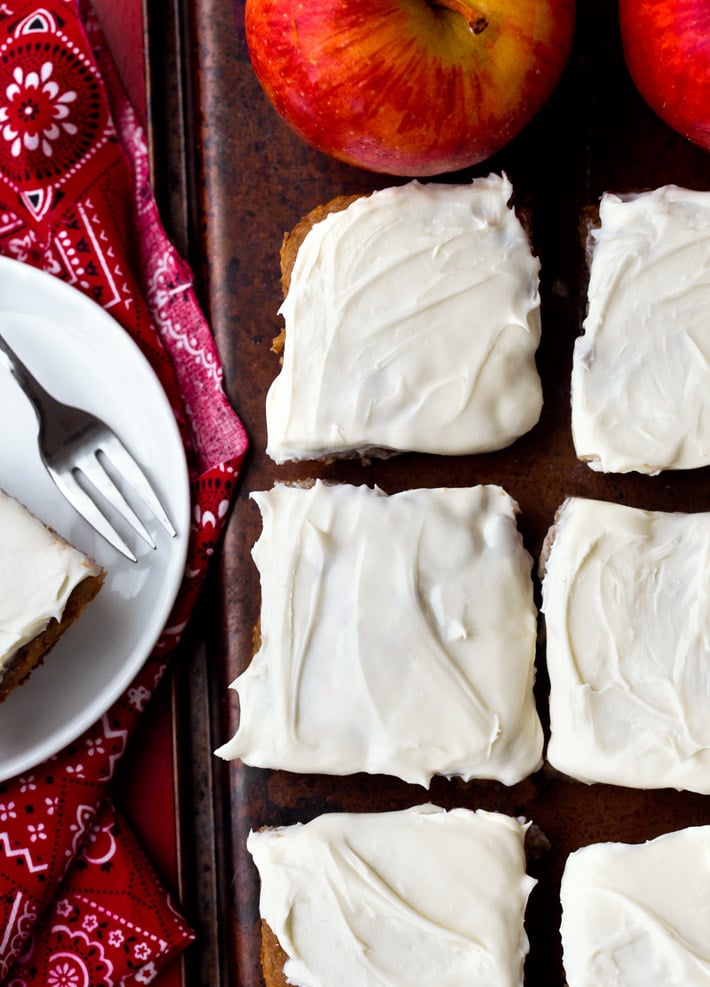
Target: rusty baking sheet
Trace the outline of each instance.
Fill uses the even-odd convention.
[[[548,107],[502,153],[452,180],[505,169],[533,220],[533,244],[542,261],[543,339],[537,358],[546,399],[542,418],[533,431],[500,453],[454,459],[409,454],[367,466],[347,461],[321,468],[310,465],[275,467],[265,456],[264,396],[278,366],[269,344],[280,328],[279,248],[282,236],[308,209],[337,195],[368,191],[395,182],[332,161],[301,143],[273,114],[252,73],[243,39],[242,3],[229,0],[186,0],[182,5],[188,107],[185,170],[195,209],[191,227],[190,256],[224,362],[226,388],[249,433],[252,446],[222,552],[218,579],[211,587],[207,623],[215,632],[208,644],[211,697],[209,726],[215,747],[236,729],[236,701],[226,686],[247,664],[260,601],[257,574],[249,555],[261,522],[248,494],[280,480],[316,475],[358,483],[376,483],[389,492],[419,485],[501,483],[521,505],[520,525],[528,551],[537,559],[546,532],[562,499],[573,493],[662,510],[708,509],[709,469],[653,477],[597,475],[576,460],[571,441],[569,395],[572,349],[584,309],[585,268],[579,233],[580,213],[606,190],[648,188],[672,182],[698,188],[710,188],[710,164],[707,155],[672,132],[647,109],[627,76],[621,53],[614,0],[579,0],[577,37],[569,66]],[[256,987],[260,983],[257,874],[243,847],[249,827],[308,820],[321,811],[398,808],[430,800],[445,806],[483,807],[526,816],[542,827],[551,849],[530,866],[539,884],[531,897],[526,921],[532,948],[526,966],[527,987],[561,987],[563,980],[559,934],[559,880],[568,852],[593,840],[641,841],[679,826],[710,822],[710,802],[702,796],[671,791],[645,792],[559,781],[544,770],[515,787],[436,780],[429,791],[381,776],[301,776],[235,766],[212,766],[216,867],[222,883],[214,920],[220,927],[219,983]],[[547,680],[541,647],[536,692],[544,724],[547,717]]]

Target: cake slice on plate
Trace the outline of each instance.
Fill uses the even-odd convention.
[[[105,576],[103,569],[38,519],[17,500],[0,489],[0,640],[0,702],[4,699],[36,669],[69,626],[80,617],[86,607],[101,589]]]

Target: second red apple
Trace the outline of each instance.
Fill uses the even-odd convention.
[[[710,0],[620,0],[619,11],[621,33],[627,66],[640,93],[659,117],[684,136],[710,151]]]

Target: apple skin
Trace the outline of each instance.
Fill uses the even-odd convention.
[[[619,0],[619,20],[624,54],[630,74],[640,93],[655,113],[674,129],[706,150],[710,150],[710,0]]]
[[[254,71],[276,111],[305,140],[326,154],[370,171],[409,176],[425,176],[460,170],[487,158],[511,140],[542,107],[557,84],[569,57],[575,21],[575,0],[302,0],[246,0],[245,17],[246,38]]]

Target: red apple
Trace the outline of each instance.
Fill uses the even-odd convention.
[[[705,149],[710,151],[710,0],[620,0],[619,11],[621,33],[625,58],[630,73],[640,93],[658,116],[676,130]]]
[[[558,82],[569,55],[574,26],[575,0],[247,0],[245,19],[247,41],[254,70],[273,106],[300,136],[320,150],[359,167],[391,174],[423,176],[458,170],[488,157],[513,138],[543,105]]]

